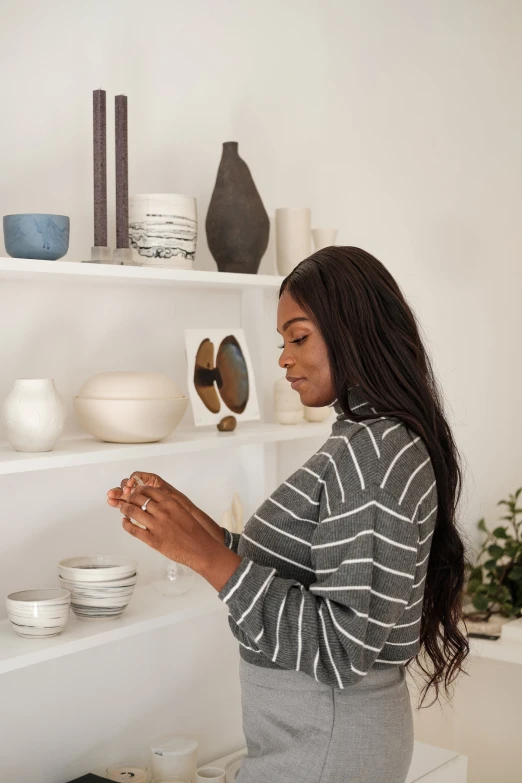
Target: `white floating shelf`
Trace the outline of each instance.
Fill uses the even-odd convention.
[[[0,444],[0,475],[94,464],[115,462],[130,459],[142,460],[147,457],[163,456],[256,444],[297,440],[314,437],[327,437],[332,423],[306,423],[296,425],[285,425],[270,423],[239,423],[236,431],[231,433],[222,433],[215,430],[179,429],[172,436],[164,441],[148,444],[118,444],[104,443],[88,437],[75,439],[62,439],[53,451],[42,453],[17,452],[8,444]]]
[[[46,261],[19,259],[0,257],[0,278],[42,281],[66,281],[81,280],[82,282],[107,283],[122,285],[157,286],[196,287],[227,289],[252,289],[259,288],[278,289],[284,277],[272,275],[229,273],[214,271],[207,271],[127,266],[73,262],[69,261]]]
[[[120,619],[108,621],[79,621],[72,612],[66,627],[59,636],[48,639],[24,639],[16,634],[7,620],[0,623],[0,675],[9,672],[150,631],[212,612],[228,613],[226,606],[218,599],[216,591],[198,576],[194,576],[193,586],[188,593],[177,598],[167,598],[162,596],[151,586],[137,587],[130,603]],[[475,658],[522,664],[522,644],[470,639],[471,655]]]
[[[47,639],[26,639],[17,635],[8,621],[0,622],[0,675],[33,665],[150,631],[212,612],[221,611],[225,616],[227,609],[217,596],[217,592],[198,576],[194,576],[194,583],[189,592],[179,597],[169,598],[162,596],[151,586],[137,587],[130,603],[121,618],[115,620],[87,621],[80,621],[71,613],[64,631],[58,636]]]

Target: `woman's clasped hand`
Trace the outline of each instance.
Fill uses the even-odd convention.
[[[213,536],[201,523],[202,512],[184,495],[158,476],[152,474],[136,472],[128,479],[123,480],[119,488],[111,489],[108,493],[108,503],[121,511],[123,517],[122,524],[127,532],[163,554],[170,559],[195,569],[202,554],[212,543]],[[137,477],[143,484],[138,484]],[[142,509],[146,502],[146,510]]]

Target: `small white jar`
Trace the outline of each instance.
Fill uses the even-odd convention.
[[[329,418],[331,414],[332,410],[330,406],[320,407],[306,407],[305,405],[304,414],[306,420],[310,422],[322,422]]]
[[[55,387],[53,379],[17,379],[11,392],[4,403],[3,410],[3,417],[7,432],[7,439],[18,452],[48,452],[54,448],[62,434],[66,415],[65,406]]]
[[[276,421],[282,424],[297,424],[304,421],[304,407],[301,402],[299,394],[296,390],[292,389],[290,383],[283,377],[276,382],[274,386],[274,410]]]

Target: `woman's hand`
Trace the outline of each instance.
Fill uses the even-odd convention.
[[[123,493],[119,499],[112,495],[110,504],[117,506],[124,516],[123,527],[127,532],[163,554],[170,559],[187,566],[204,576],[219,592],[241,563],[241,558],[217,541],[187,509],[171,491],[150,486],[140,486],[129,493]],[[131,520],[135,521],[140,527],[134,524]],[[111,490],[113,494],[119,490]],[[142,509],[146,503],[146,510]]]
[[[137,478],[141,479],[144,485],[160,490],[172,496],[187,512],[193,516],[200,525],[217,541],[224,544],[224,532],[222,528],[203,511],[194,504],[190,499],[161,478],[155,474],[147,473],[137,471],[132,474],[130,478],[123,479],[119,488],[112,489],[108,493],[108,504],[114,507],[117,507],[122,498],[129,497],[131,493],[137,486]]]

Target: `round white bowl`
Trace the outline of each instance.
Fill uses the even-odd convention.
[[[174,381],[165,375],[157,373],[115,371],[102,373],[93,376],[85,382],[78,393],[78,397],[84,399],[144,400],[159,399],[182,399],[183,395]]]
[[[100,555],[96,556],[90,556],[67,558],[58,563],[59,576],[74,583],[98,583],[126,579],[136,576],[138,562],[130,558],[113,555]]]
[[[71,593],[63,589],[36,589],[10,594],[6,599],[6,605],[8,618],[15,632],[22,637],[31,638],[46,638],[59,635],[63,631],[68,619],[71,600]]]
[[[187,408],[189,398],[136,400],[126,399],[86,399],[75,396],[74,401],[75,410],[82,427],[93,436],[105,442],[124,443],[138,443],[157,442],[169,436],[179,424]]]

